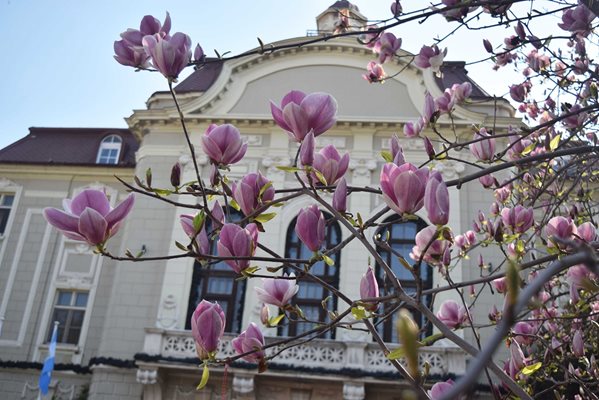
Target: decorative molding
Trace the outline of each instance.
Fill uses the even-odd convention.
[[[156,326],[159,328],[168,329],[172,329],[176,327],[179,317],[179,308],[175,296],[170,294],[163,298],[158,314],[156,322]]]
[[[20,186],[7,178],[2,177],[1,179],[0,177],[0,189],[3,190],[7,188],[12,188]]]
[[[137,382],[143,385],[152,385],[157,383],[158,381],[158,371],[155,369],[145,369],[139,368],[136,373],[136,378]]]
[[[352,158],[349,163],[349,167],[353,172],[353,179],[357,179],[361,177],[365,177],[370,178],[372,171],[377,168],[377,162],[371,158],[367,159],[358,159]]]
[[[445,180],[450,180],[459,178],[466,169],[463,163],[457,161],[451,160],[447,160],[443,161],[437,161],[433,163],[434,169],[440,172]]]
[[[45,198],[56,198],[63,199],[67,197],[68,197],[68,192],[64,191],[37,190],[25,190],[24,192],[24,196],[26,197]]]
[[[284,181],[286,172],[277,168],[277,166],[291,166],[291,159],[287,156],[266,155],[262,160],[262,164],[266,169],[267,175],[270,179],[278,181]]]
[[[365,400],[365,387],[364,383],[344,382],[343,387],[343,400]]]
[[[254,147],[261,146],[262,146],[263,142],[264,135],[248,135],[242,134],[242,138],[246,138],[248,146]]]
[[[322,136],[318,138],[319,149],[328,145],[332,145],[339,149],[341,149],[346,148],[347,144],[347,142],[346,144],[347,138],[342,136]]]
[[[27,209],[26,214],[21,229],[7,280],[0,306],[0,337],[2,333],[2,325],[4,321],[8,304],[13,288],[18,268],[26,241],[26,240],[33,215],[42,215],[42,209]],[[18,339],[15,341],[17,346],[23,345]]]
[[[254,375],[247,375],[235,374],[233,378],[233,391],[243,395],[254,392]]]

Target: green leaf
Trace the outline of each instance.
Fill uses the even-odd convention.
[[[268,183],[261,187],[258,197],[261,199],[265,191],[273,185],[271,181],[268,182]]]
[[[422,346],[426,346],[431,345],[437,341],[445,337],[445,335],[441,333],[437,333],[426,337],[421,340],[420,343]]]
[[[334,260],[331,258],[323,254],[322,256],[323,260],[327,265],[332,266],[335,264]]]
[[[202,377],[200,382],[196,389],[196,390],[200,390],[204,388],[207,384],[209,379],[209,369],[206,363],[205,363],[203,367]]]
[[[351,312],[352,314],[356,320],[361,320],[366,318],[366,312],[364,308],[365,307],[359,306],[351,308]]]
[[[203,210],[202,209],[193,219],[192,224],[195,231],[195,232],[199,232],[202,228],[204,224],[205,218],[205,214]]]
[[[187,252],[189,251],[188,247],[177,241],[175,241],[175,243],[176,247],[183,251]]]
[[[315,175],[316,175],[318,179],[322,184],[326,186],[328,184],[324,176],[321,172],[314,169],[313,171]]]
[[[240,211],[240,207],[238,203],[233,199],[229,199],[229,205],[237,211]]]
[[[356,214],[358,225],[361,229],[362,228],[364,224],[363,221],[361,214],[359,212]]]
[[[274,213],[264,213],[254,217],[254,221],[260,222],[261,223],[265,223],[269,221],[274,218],[277,214],[277,213],[272,212]]]
[[[173,193],[173,191],[166,189],[152,189],[152,191],[156,194],[157,194],[161,196],[167,196]]]
[[[542,364],[542,362],[537,362],[537,363],[527,366],[526,366],[521,370],[522,374],[526,375],[530,375],[534,373],[536,371],[541,368]]]
[[[272,317],[268,320],[268,327],[276,327],[285,316],[285,314],[279,314],[279,315]]]
[[[276,166],[277,169],[287,172],[298,172],[303,170],[301,169],[296,167],[288,166]]]
[[[536,143],[533,142],[524,149],[521,154],[524,155],[526,155],[533,151],[536,146]]]
[[[274,273],[278,272],[283,266],[279,266],[277,267],[268,267],[266,268],[268,272]]]
[[[553,139],[551,139],[549,147],[551,151],[552,151],[556,150],[559,144],[561,138],[561,134],[557,134]]]
[[[380,152],[380,153],[383,159],[387,162],[393,162],[393,157],[391,153],[391,152],[384,150]]]
[[[387,358],[390,360],[394,360],[399,359],[405,356],[405,351],[403,347],[400,347],[393,350],[388,354],[387,353]]]

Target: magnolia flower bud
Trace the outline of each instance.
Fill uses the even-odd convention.
[[[360,283],[360,297],[364,299],[365,298],[374,298],[379,297],[379,290],[378,283],[375,276],[373,268],[369,266],[366,272],[362,277]],[[375,302],[365,304],[365,308],[370,311],[374,312],[378,309],[378,304],[379,303]]]
[[[175,163],[173,167],[172,167],[170,179],[171,185],[174,187],[179,187],[181,183],[181,166],[179,162],[178,162],[176,163]]]
[[[313,131],[310,131],[306,136],[303,141],[300,147],[300,161],[301,165],[306,166],[311,166],[314,160],[315,140]]]
[[[417,168],[412,164],[406,163],[399,166],[389,163],[383,166],[380,177],[380,183],[384,200],[390,208],[400,214],[406,213],[412,214],[421,209],[424,204],[424,196],[429,173],[428,168]]]
[[[244,228],[232,223],[227,223],[222,227],[217,244],[218,255],[221,257],[248,257],[253,256],[255,252],[258,233],[258,230],[255,224],[249,224]],[[237,274],[249,267],[250,261],[246,259],[228,259],[224,262],[231,267]]]
[[[236,163],[242,159],[247,150],[247,144],[242,141],[241,135],[238,129],[232,125],[228,124],[220,125],[211,124],[201,138],[203,150],[213,163],[219,165],[227,165]]]
[[[320,249],[325,239],[325,220],[324,216],[317,205],[313,205],[300,210],[296,221],[295,230],[298,237],[311,251],[316,252]]]
[[[465,308],[453,300],[447,300],[442,303],[439,311],[436,315],[445,325],[452,329],[457,328],[464,324],[468,319],[467,313]]]
[[[243,357],[243,359],[249,362],[258,362],[264,358],[265,354],[262,348],[264,347],[265,343],[263,335],[257,325],[252,322],[245,331],[244,331],[236,338],[231,341],[231,345],[237,354],[251,353]]]
[[[584,347],[584,343],[582,334],[581,330],[576,330],[573,337],[572,342],[572,351],[574,355],[580,358],[580,357],[584,357],[585,352]]]
[[[426,185],[424,200],[424,205],[427,212],[427,215],[431,223],[438,225],[444,225],[448,223],[449,217],[449,194],[448,189],[440,173],[436,171],[429,175],[430,176]]]
[[[225,314],[218,303],[211,303],[205,300],[202,300],[192,315],[191,320],[191,325],[192,335],[195,341],[198,357],[202,360],[210,359],[212,354],[217,351],[219,342],[224,333],[226,320]]]
[[[263,302],[260,313],[260,317],[261,323],[265,326],[269,326],[270,316],[270,310],[268,306],[264,303]]]
[[[338,183],[333,195],[333,199],[332,204],[333,208],[342,214],[346,212],[347,206],[347,184],[345,178],[341,178],[341,179]]]

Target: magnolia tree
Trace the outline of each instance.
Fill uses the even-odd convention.
[[[182,252],[158,258],[194,257],[204,269],[222,260],[242,279],[262,279],[256,295],[263,304],[261,322],[267,328],[291,322],[311,325],[303,334],[266,344],[261,328],[253,323],[231,342],[239,356],[218,360],[217,349],[226,327],[224,312],[218,304],[202,300],[190,319],[198,357],[205,363],[201,386],[207,384],[209,365],[227,364],[241,358],[266,370],[270,357],[265,350],[274,346],[291,347],[341,327],[367,330],[411,387],[405,394],[416,398],[453,399],[467,395],[482,373],[496,398],[506,398],[510,393],[520,398],[597,398],[599,369],[596,358],[599,348],[599,305],[597,279],[596,177],[597,151],[597,79],[595,19],[599,6],[593,2],[500,0],[478,1],[445,0],[431,7],[404,9],[399,1],[392,2],[390,17],[356,33],[347,14],[340,13],[335,33],[293,44],[297,46],[351,35],[374,52],[363,78],[373,83],[385,81],[384,64],[406,55],[390,28],[433,18],[469,32],[479,45],[469,61],[490,60],[491,69],[512,68],[520,72],[518,81],[506,82],[505,89],[527,122],[504,131],[492,126],[475,126],[472,138],[458,137],[450,124],[439,124],[440,117],[449,122],[456,104],[470,103],[471,83],[455,84],[436,99],[427,93],[420,118],[404,125],[403,136],[422,138],[429,161],[417,166],[405,159],[398,137],[393,137],[383,157],[379,188],[349,186],[344,177],[351,157],[329,145],[316,152],[317,139],[335,124],[337,105],[331,94],[291,91],[277,103],[271,102],[272,119],[291,140],[300,144],[292,167],[280,167],[296,177],[295,189],[274,187],[268,177],[256,171],[233,183],[227,177],[230,166],[243,160],[248,146],[234,125],[210,125],[197,144],[192,142],[172,84],[186,67],[201,68],[215,59],[207,59],[199,43],[194,50],[191,39],[184,33],[171,33],[170,15],[162,22],[151,16],[144,17],[138,29],[127,29],[113,45],[118,63],[139,69],[157,71],[166,77],[195,166],[195,181],[181,184],[181,166],[172,167],[171,188],[153,188],[150,175],[125,184],[130,191],[191,210],[179,219],[190,243],[178,245]],[[133,194],[112,210],[104,193],[88,189],[64,204],[64,210],[45,209],[46,219],[71,239],[88,242],[105,256],[121,260],[142,261],[150,258],[110,254],[105,246],[133,207]],[[315,263],[333,263],[332,257],[351,241],[357,241],[383,271],[392,288],[381,295],[373,268],[366,265],[359,285],[360,299],[352,298],[310,272]],[[310,198],[313,205],[297,211],[296,236],[314,254],[308,259],[284,258],[260,242],[261,232],[268,231],[274,208],[301,196]],[[456,380],[431,384],[426,370],[419,369],[418,350],[442,338],[453,342],[473,358],[466,375]],[[448,224],[450,205],[448,187],[465,188],[467,184],[481,187],[495,195],[488,209],[472,214],[472,230],[457,233]],[[409,221],[423,208],[430,224],[418,233],[408,259],[388,245],[381,216],[392,210],[400,220]],[[293,301],[300,280],[317,283],[337,298],[340,308],[331,310],[331,302],[322,302],[331,319],[324,321],[311,321]],[[457,264],[481,247],[494,247],[502,257],[493,268],[482,259],[480,279],[459,282],[451,278]],[[408,62],[441,75],[445,54],[445,37],[426,43]],[[382,197],[388,208],[367,220],[347,209],[348,197],[361,191]],[[388,263],[377,252],[377,247],[389,250],[416,282],[415,291],[405,291]],[[390,352],[375,326],[398,311],[396,328],[401,348]],[[472,174],[447,182],[431,165],[446,160],[467,163]],[[490,288],[502,306],[490,309],[484,320],[474,319],[472,311],[483,288]],[[347,231],[347,238],[330,249],[325,246],[326,212]],[[195,161],[195,148],[199,146],[211,161],[210,177],[202,177]],[[442,283],[432,289],[425,289],[420,271],[425,268],[437,271]],[[502,43],[493,43],[485,37],[486,28],[504,26],[508,35]],[[409,310],[421,314],[437,334],[424,338]],[[460,298],[432,306],[424,297],[450,291]],[[509,350],[509,359],[498,366],[492,356],[503,343]],[[168,197],[182,193],[194,195],[198,204],[181,204]],[[228,59],[278,51],[279,47],[261,45],[258,49]],[[495,326],[486,343],[479,340],[478,327]],[[456,330],[470,329],[476,343],[466,342]],[[554,33],[550,36],[534,30],[538,19]],[[468,148],[476,162],[463,160],[458,151]],[[229,209],[238,209],[244,217],[233,221]],[[279,314],[269,314],[275,306]]]

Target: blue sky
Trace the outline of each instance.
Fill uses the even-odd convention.
[[[0,149],[27,134],[29,127],[126,127],[123,118],[129,116],[133,109],[145,108],[145,102],[152,92],[166,89],[166,82],[158,73],[136,72],[117,63],[113,58],[113,43],[121,32],[130,27],[137,28],[143,15],[151,14],[163,20],[167,9],[171,13],[173,32],[181,31],[190,35],[194,44],[200,42],[206,53],[213,56],[213,51],[238,53],[257,46],[258,35],[265,43],[290,37],[303,36],[307,29],[315,29],[315,17],[334,2],[317,0],[287,1],[280,0],[222,1],[132,1],[0,0],[0,37],[4,38],[0,46],[3,61],[0,65],[0,108],[2,112],[0,120]],[[417,53],[425,36],[432,43],[432,26],[450,29],[439,16],[426,25],[414,25],[396,31],[404,40],[403,49]],[[389,0],[355,0],[363,14],[370,18],[385,18],[389,16]],[[480,36],[470,42],[459,36],[454,41],[461,44],[450,48],[448,59],[454,60],[470,57],[474,45],[482,52],[482,44]],[[484,77],[491,72],[488,65],[472,68],[472,76],[488,82]],[[505,92],[506,84],[493,77],[494,87],[485,87],[492,92]],[[503,27],[500,38],[507,34]]]

